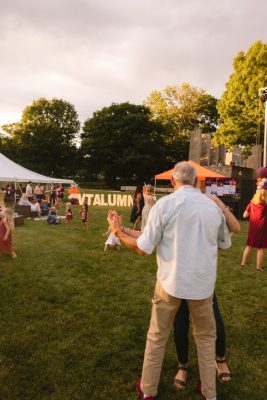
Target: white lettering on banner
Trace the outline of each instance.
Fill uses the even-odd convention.
[[[109,204],[105,202],[104,198],[104,194],[101,194],[101,204],[102,206],[106,206]]]
[[[127,207],[125,206],[131,207],[133,204],[133,198],[131,195],[111,194],[86,194],[80,195],[82,194],[77,194],[77,198],[80,206],[81,205],[87,202],[88,206],[92,206],[97,206],[95,205],[102,206],[106,206],[113,207],[117,206],[122,207]]]
[[[99,194],[96,194],[94,198],[93,205],[93,206],[97,205],[101,205],[101,201],[100,196]]]
[[[116,195],[108,194],[108,205],[112,207],[115,206],[116,206]],[[113,199],[111,202],[111,198],[113,197]]]
[[[127,200],[126,196],[120,195],[118,195],[117,198],[117,206],[126,206],[127,204]]]
[[[80,205],[84,204],[85,202],[85,198],[88,196],[84,194],[81,196],[81,194],[78,194],[78,200]]]

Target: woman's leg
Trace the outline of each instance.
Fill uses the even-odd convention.
[[[189,312],[186,300],[182,300],[179,310],[176,314],[173,326],[174,330],[174,340],[179,366],[179,368],[174,380],[174,385],[177,390],[181,390],[186,387],[187,379],[187,370],[189,346],[189,336],[188,338],[189,330]]]
[[[141,221],[141,216],[138,216],[135,222],[134,227],[134,228],[132,229],[137,230],[139,229],[139,225]]]
[[[246,246],[245,250],[244,251],[241,263],[241,266],[245,266],[245,264],[246,264],[249,257],[252,251],[252,247],[250,246]]]
[[[258,270],[262,270],[263,256],[263,249],[257,249],[257,268]]]
[[[216,326],[217,337],[216,342],[216,356],[222,358],[225,356],[226,348],[225,332],[224,325],[221,315],[216,295],[214,292],[213,301],[213,308]]]
[[[225,359],[226,347],[225,330],[223,321],[221,315],[216,295],[214,292],[213,301],[213,308],[216,327],[217,336],[216,343],[216,361],[218,374],[219,378],[223,383],[228,382],[231,380],[230,372]]]
[[[189,330],[189,313],[187,304],[186,300],[182,300],[181,305],[175,317],[174,324],[173,329],[174,327],[174,341],[178,360],[179,364],[186,365],[188,362],[189,340],[188,336]]]

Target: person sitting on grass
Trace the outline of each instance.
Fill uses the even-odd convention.
[[[47,219],[47,223],[52,224],[59,224],[61,222],[61,218],[57,216],[56,206],[52,206],[49,211]]]

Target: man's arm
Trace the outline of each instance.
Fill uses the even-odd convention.
[[[119,228],[117,228],[113,230],[113,232],[115,235],[117,237],[130,249],[132,250],[139,255],[144,256],[145,256],[149,255],[137,247],[137,239],[141,234],[141,232],[140,231],[136,231],[129,228],[124,228],[124,230],[129,231],[130,231],[131,236],[127,233],[126,233]]]
[[[121,226],[121,218],[116,212],[111,210],[108,215],[107,219],[111,230],[115,236],[119,238],[125,245],[136,253],[142,256],[144,256],[149,255],[137,247],[137,239],[142,233],[138,231],[128,228]]]

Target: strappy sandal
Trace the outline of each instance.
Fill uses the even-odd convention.
[[[264,269],[260,267],[256,267],[257,272],[264,272]]]
[[[176,374],[177,375],[180,369],[181,370],[186,371],[186,380],[182,380],[177,378],[174,379],[174,381],[173,385],[176,391],[178,391],[185,390],[187,386],[188,376],[188,367],[178,366],[178,370]]]
[[[216,359],[215,363],[217,371],[218,378],[221,383],[226,384],[230,382],[232,378],[232,374],[229,372],[220,372],[218,364],[226,363],[225,364],[227,365],[226,359],[224,358],[222,359]],[[227,380],[223,379],[225,378],[229,378]]]

